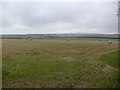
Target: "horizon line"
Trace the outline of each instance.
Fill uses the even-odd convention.
[[[37,34],[120,34],[118,33],[12,33],[14,34],[10,33],[8,33],[4,34],[6,33],[2,34],[4,33],[0,34],[1,35],[24,35]]]

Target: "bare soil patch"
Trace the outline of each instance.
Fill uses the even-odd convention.
[[[104,72],[108,72],[117,71],[119,69],[109,66],[110,65],[105,65],[105,67],[103,69]]]
[[[63,60],[68,61],[73,61],[75,60],[71,57],[64,57]]]

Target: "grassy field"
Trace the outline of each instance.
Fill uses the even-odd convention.
[[[3,48],[2,55],[2,64],[3,72],[2,70],[3,80],[3,88],[117,88],[118,86],[118,44],[115,40],[112,44],[108,44],[107,41],[95,41],[73,40],[69,40],[71,41],[63,40],[31,40],[33,41],[18,39],[4,39],[2,45],[2,50]]]

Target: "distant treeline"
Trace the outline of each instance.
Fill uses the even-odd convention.
[[[120,39],[119,37],[76,37],[79,38],[97,38],[108,39]]]
[[[92,38],[95,39],[93,38],[100,39],[120,39],[119,34],[23,34],[19,35],[15,34],[16,35],[4,35],[0,36],[0,38],[5,39],[65,39],[63,38],[75,39],[88,38]]]
[[[53,38],[51,39],[58,38],[92,38],[105,39],[120,39],[120,37],[58,37],[53,36],[49,37],[36,37],[38,38],[32,37],[25,38],[23,37],[18,37],[20,38],[16,37],[2,37],[2,39],[48,39]]]

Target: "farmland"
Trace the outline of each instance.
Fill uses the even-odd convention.
[[[118,42],[114,40],[112,44],[108,44],[107,41],[85,40],[50,40],[46,39],[42,40],[38,39],[38,40],[34,39],[30,41],[31,40],[23,39],[3,39],[2,42],[2,74],[3,82],[2,80],[3,88],[117,88],[118,86]]]

